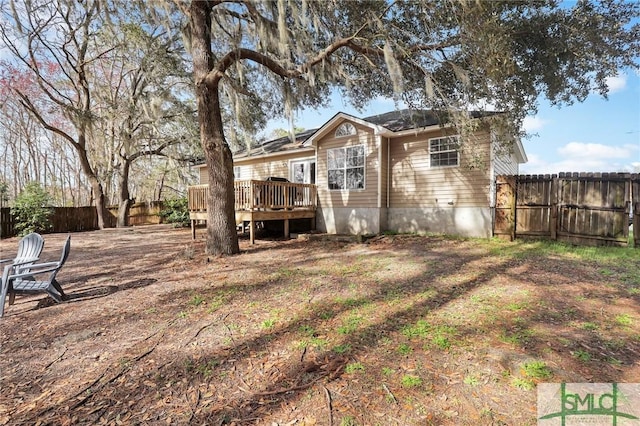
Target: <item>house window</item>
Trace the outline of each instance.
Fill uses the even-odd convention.
[[[348,122],[344,122],[346,123],[342,123],[336,130],[335,133],[335,137],[341,137],[345,136],[356,135],[357,131],[354,125]]]
[[[364,189],[365,163],[365,145],[357,145],[343,148],[331,149],[327,151],[328,186],[330,190],[353,189]]]
[[[234,179],[238,180],[239,179],[241,178],[241,167],[239,166],[234,166],[233,169]]]
[[[315,166],[315,160],[298,160],[290,162],[290,180],[295,183],[315,184],[315,173],[316,175]]]
[[[456,135],[451,137],[445,137],[430,139],[429,141],[430,157],[430,163],[431,167],[455,166],[459,165],[459,139]]]

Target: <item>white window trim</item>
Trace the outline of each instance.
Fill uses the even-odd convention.
[[[331,148],[327,149],[326,157],[327,181],[327,189],[330,191],[362,191],[366,190],[366,166],[367,150],[365,144],[359,144],[355,145],[351,145],[343,147]],[[363,188],[346,188],[346,164],[344,169],[345,173],[345,188],[337,189],[333,189],[329,188],[329,170],[330,170],[328,166],[329,160],[328,161],[329,152],[335,150],[345,150],[345,159],[346,157],[346,150],[349,148],[354,148],[357,147],[363,147],[364,154],[363,155],[364,158],[362,167],[363,169]]]
[[[337,138],[347,137],[355,135],[357,135],[357,131],[356,126],[349,122],[343,122],[343,123],[339,125],[336,129],[333,135]],[[342,129],[345,129],[346,134],[340,134],[339,136],[338,132]]]
[[[459,149],[454,150],[440,151],[433,153],[431,150],[431,142],[435,140],[442,139],[448,139],[453,138],[457,139],[459,146],[460,135],[452,135],[448,136],[441,136],[428,139],[429,168],[448,168],[459,167],[461,162],[460,153]],[[432,161],[432,155],[435,154],[443,153],[446,152],[456,152],[457,156],[457,164],[453,165],[433,165],[431,159]]]
[[[242,170],[241,166],[233,166],[234,178],[234,180],[241,180]]]

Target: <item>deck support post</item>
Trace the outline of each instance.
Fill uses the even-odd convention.
[[[250,244],[255,244],[255,222],[252,218],[249,223],[250,223]]]
[[[284,219],[284,236],[287,240],[289,237],[289,219]]]
[[[196,231],[195,220],[192,220],[190,221],[191,223],[192,239],[195,240],[196,238]]]

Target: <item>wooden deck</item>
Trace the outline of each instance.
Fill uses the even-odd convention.
[[[317,190],[315,185],[273,181],[249,180],[238,180],[234,182],[235,198],[235,213],[237,225],[249,224],[251,245],[255,242],[255,234],[256,222],[274,220],[284,220],[284,236],[289,237],[289,219],[312,219],[312,227],[315,228],[315,217],[317,205]],[[188,187],[188,204],[193,238],[195,239],[195,225],[197,221],[207,221],[207,200],[209,196],[209,185],[197,185]]]

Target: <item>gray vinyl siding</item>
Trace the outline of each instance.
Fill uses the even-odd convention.
[[[519,166],[514,154],[504,154],[496,153],[494,155],[493,162],[494,170],[496,175],[517,175],[519,170]]]

